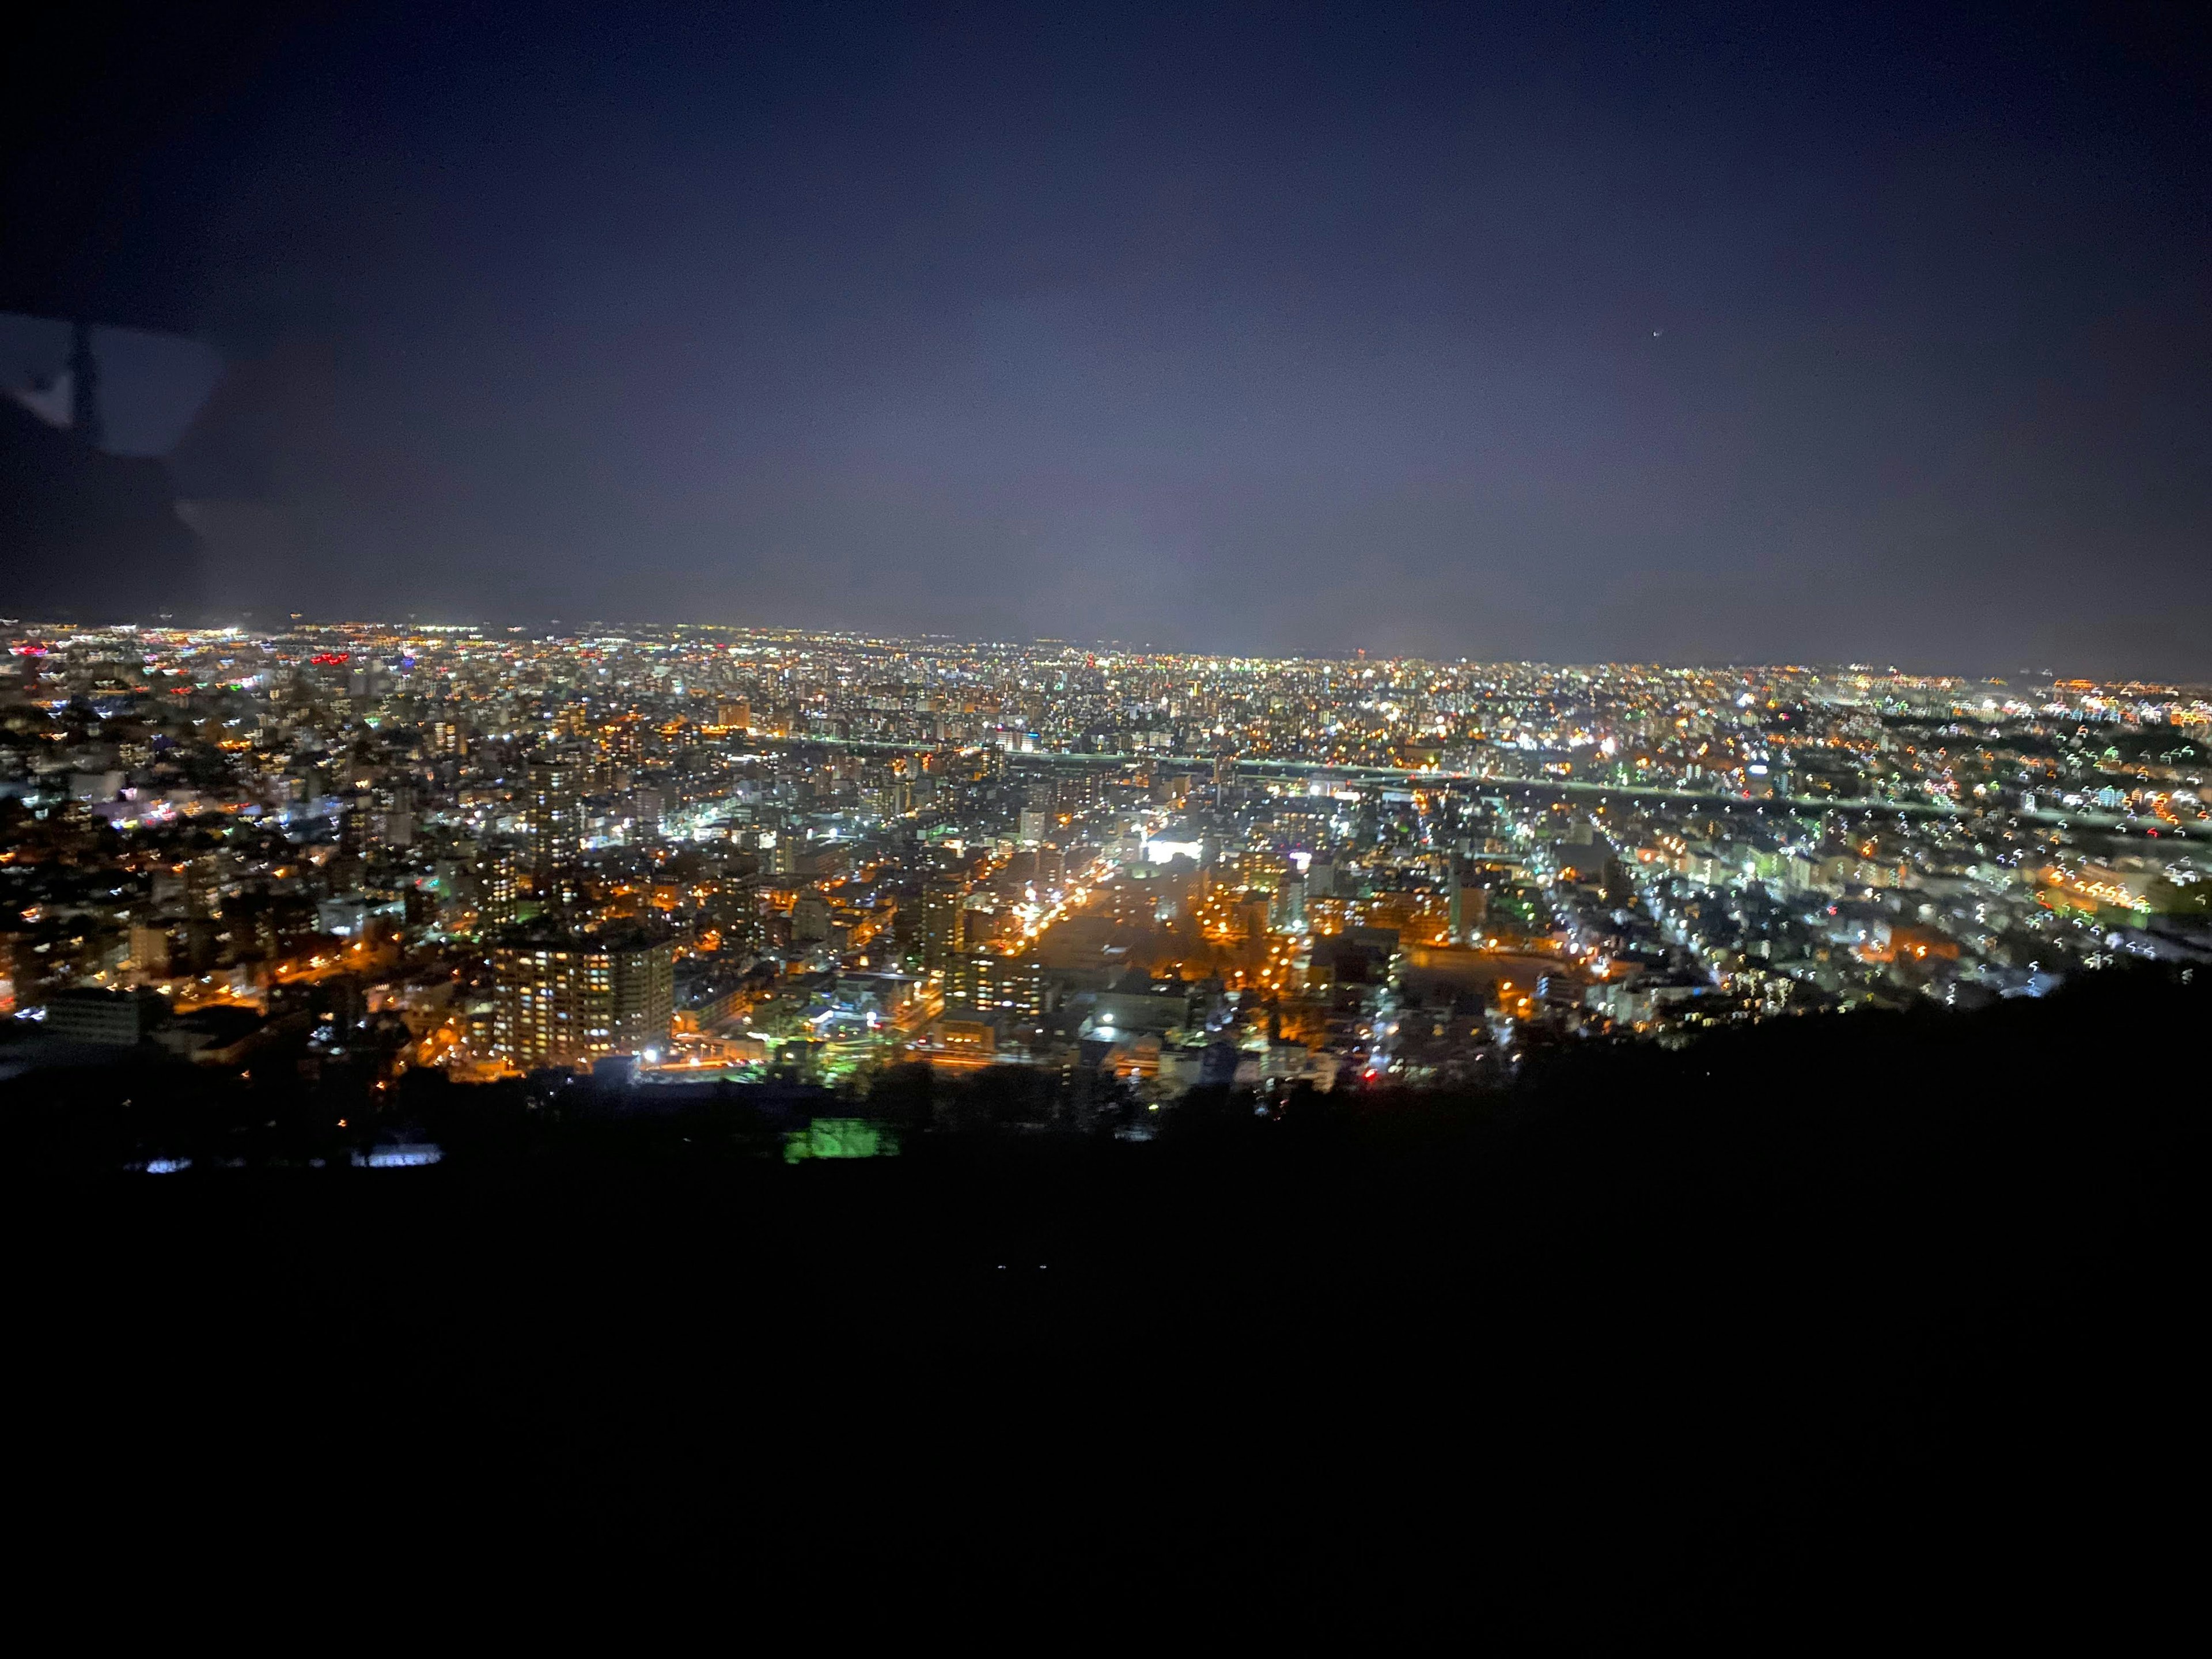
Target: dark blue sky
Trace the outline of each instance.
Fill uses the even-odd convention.
[[[323,611],[668,618],[1132,639],[1219,649],[1395,651],[1553,659],[1877,659],[1929,668],[2212,674],[2212,248],[2202,45],[2151,12],[1990,8],[1931,23],[1922,9],[1389,8],[1101,8],[341,9],[295,34],[164,143],[147,233],[191,271],[195,313],[260,374],[184,459],[192,489],[276,501],[289,539],[255,569],[255,599]]]

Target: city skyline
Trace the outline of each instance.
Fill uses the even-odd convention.
[[[1640,658],[1495,656],[1374,651],[1355,642],[1326,651],[1243,650],[1076,634],[1016,635],[945,631],[901,631],[842,627],[814,627],[777,620],[732,621],[721,618],[561,617],[514,623],[493,614],[399,612],[371,618],[331,613],[292,612],[282,617],[248,610],[188,621],[169,616],[88,621],[63,612],[49,617],[0,616],[0,628],[61,635],[106,633],[117,629],[202,635],[223,632],[265,636],[314,629],[368,630],[394,635],[521,635],[533,641],[681,631],[813,639],[921,648],[965,647],[1008,651],[1058,647],[1213,662],[1416,663],[1424,665],[1556,669],[1644,668],[1679,671],[1845,672],[1929,681],[2064,682],[2195,691],[2212,685],[2212,676],[2160,675],[2125,671],[2095,672],[2078,665],[2016,663],[2009,668],[1852,657]]]
[[[617,629],[309,622],[276,629],[0,625],[0,807],[11,816],[2,999],[43,1033],[94,1043],[199,1043],[234,1059],[308,1036],[302,1066],[347,1069],[386,1090],[415,1070],[482,1085],[574,1071],[629,1086],[831,1085],[870,1097],[910,1064],[1090,1078],[1054,1107],[1057,1122],[1145,1139],[1192,1088],[1239,1082],[1272,1091],[1510,1085],[1531,1054],[1868,1008],[1990,1006],[2120,966],[2212,961],[2212,686],[1917,675],[1860,666],[1586,665],[1244,656],[692,624]]]

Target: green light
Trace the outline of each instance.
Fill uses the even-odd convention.
[[[817,1118],[807,1129],[789,1131],[786,1133],[785,1158],[788,1164],[811,1158],[865,1158],[899,1155],[896,1136],[871,1120],[854,1118]]]

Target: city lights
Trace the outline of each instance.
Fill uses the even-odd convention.
[[[1208,657],[690,626],[530,636],[461,627],[318,626],[272,634],[17,624],[7,650],[17,840],[5,850],[7,1006],[51,1030],[142,1031],[213,1065],[304,1039],[315,1063],[486,1079],[620,1062],[641,1088],[666,1079],[799,1077],[848,1088],[916,1055],[949,1065],[1094,1064],[1150,1107],[1206,1078],[1439,1082],[1509,1073],[1531,1044],[1685,1032],[1830,1008],[2039,995],[2065,971],[2204,949],[2207,697],[2185,687],[1964,681],[1840,668],[1680,669]],[[67,844],[100,896],[56,885],[53,847]]]

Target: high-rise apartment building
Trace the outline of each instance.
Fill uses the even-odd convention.
[[[185,861],[183,871],[186,915],[192,921],[207,921],[219,918],[222,914],[222,857],[218,852],[210,851],[196,854]]]
[[[872,789],[872,802],[878,815],[886,820],[903,817],[913,809],[913,786],[911,781],[902,775],[888,775]]]
[[[947,975],[947,1002],[1030,1018],[1041,1018],[1046,1012],[1046,983],[1042,964],[1033,956],[1009,957],[988,951],[980,951],[957,957]]]
[[[602,729],[601,740],[605,753],[613,759],[629,766],[635,766],[644,757],[647,744],[647,727],[642,717],[633,714],[611,722]]]
[[[478,911],[481,922],[486,926],[503,926],[515,921],[519,896],[518,860],[513,846],[495,844],[486,848],[479,857],[475,872],[479,895]]]
[[[947,969],[965,948],[965,884],[954,879],[939,878],[930,882],[923,896],[921,932],[921,962],[925,972],[939,972]]]
[[[129,957],[135,978],[141,981],[164,977],[169,971],[173,945],[168,927],[156,921],[134,921],[128,930]]]
[[[494,1054],[526,1070],[545,1066],[574,1065],[609,1055],[644,1054],[667,1041],[673,1019],[673,944],[657,931],[641,927],[589,935],[546,929],[527,929],[504,936],[490,952],[495,983],[492,1043]]]
[[[524,817],[532,867],[539,873],[574,858],[582,848],[584,762],[568,754],[539,754],[530,758]]]
[[[430,721],[423,729],[423,743],[426,752],[430,756],[459,760],[465,757],[467,750],[466,730],[458,720],[448,718]]]

